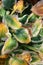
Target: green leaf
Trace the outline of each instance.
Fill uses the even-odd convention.
[[[31,54],[32,60],[30,63],[32,65],[36,64],[35,63],[40,61],[41,60],[37,53],[33,52],[29,53]]]
[[[27,43],[31,42],[31,38],[29,33],[27,29],[23,28],[18,29],[20,30],[16,30],[15,34],[14,32],[14,37],[21,43]]]
[[[35,22],[39,17],[33,13],[31,13],[28,17],[28,22]]]
[[[41,44],[33,44],[32,47],[36,49],[41,60],[43,60],[43,43],[39,43]]]
[[[38,35],[42,27],[42,23],[40,22],[43,20],[38,19],[38,21],[37,19],[33,25],[32,30],[32,36],[35,37]]]
[[[23,15],[25,16],[19,17],[19,21],[24,24],[26,22],[28,15]]]
[[[27,62],[26,62],[23,60],[16,57],[12,57],[11,59],[10,57],[9,64],[10,65],[28,65]]]
[[[39,36],[33,37],[32,38],[31,42],[32,40],[32,43],[39,43],[43,42],[43,38],[42,37],[38,35]]]
[[[0,8],[0,16],[5,16],[6,10],[5,12],[4,8]]]
[[[42,27],[39,34],[42,38],[43,36],[43,27]]]
[[[6,8],[4,9],[8,9],[8,10],[13,7],[13,6],[15,2],[15,0],[2,0],[3,6]]]
[[[18,44],[16,40],[10,37],[11,38],[9,38],[6,40],[4,45],[2,49],[2,54],[9,54],[10,52],[18,47]]]
[[[13,29],[19,29],[22,25],[16,17],[8,15],[6,15],[5,18],[5,23],[10,27]]]

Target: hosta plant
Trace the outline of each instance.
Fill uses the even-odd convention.
[[[36,63],[36,65],[40,63],[42,60],[43,62],[43,1],[39,1],[38,4],[37,2],[35,6],[34,4],[34,6],[33,5],[28,3],[27,0],[26,1],[24,0],[18,0],[20,1],[16,0],[2,0],[2,2],[0,8],[0,58],[6,58],[7,60],[8,61],[4,61],[8,63],[5,65],[35,65]],[[31,10],[30,8],[32,5],[33,6],[32,8]],[[43,65],[43,63],[41,64]]]

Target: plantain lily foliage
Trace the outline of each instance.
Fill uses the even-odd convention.
[[[12,58],[10,58],[9,63],[9,65],[28,65],[27,62],[26,62],[23,60],[19,58],[19,60],[16,56],[16,58],[14,57]]]
[[[31,38],[29,33],[27,29],[23,28],[18,29],[20,30],[16,30],[15,34],[14,32],[14,37],[21,43],[27,43],[27,45],[30,41],[31,43]]]
[[[10,65],[35,65],[36,63],[36,65],[43,61],[43,1],[40,1],[37,3],[36,4],[34,7],[32,4],[27,3],[29,2],[22,0],[17,1],[19,0],[2,0],[2,2],[0,8],[0,53],[3,57],[3,55],[7,55],[9,60],[8,60],[7,64]],[[31,10],[30,8],[31,6],[30,5],[32,5],[33,6]],[[41,64],[43,65],[43,63]],[[30,14],[27,14],[28,13]],[[7,57],[6,58],[7,60]]]
[[[11,38],[9,38],[6,40],[4,45],[2,49],[2,54],[6,54],[10,53],[10,52],[18,47],[18,44],[16,40],[10,37]]]
[[[37,36],[40,31],[42,27],[42,22],[41,24],[42,20],[36,20],[34,24],[33,23],[32,32],[33,37]]]
[[[6,22],[5,23],[10,27],[13,29],[19,29],[22,25],[18,20],[17,18],[13,16],[11,17],[10,15],[6,15],[5,20]]]
[[[3,23],[0,23],[0,38],[2,38],[6,37],[6,34],[9,33],[8,27]]]

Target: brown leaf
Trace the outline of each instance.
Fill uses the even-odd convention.
[[[31,10],[32,12],[39,16],[43,16],[43,0],[40,1],[33,6]]]

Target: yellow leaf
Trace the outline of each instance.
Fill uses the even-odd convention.
[[[5,36],[8,31],[8,30],[7,26],[3,23],[0,23],[0,37],[1,37]]]
[[[21,13],[23,9],[24,5],[24,1],[22,0],[19,1],[15,4],[14,4],[12,13],[10,14],[12,14],[17,11],[19,11]]]

